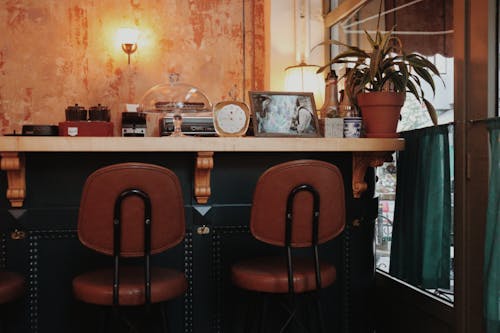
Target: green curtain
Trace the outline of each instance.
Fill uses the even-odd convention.
[[[500,173],[500,120],[499,118],[489,121],[488,125],[490,137],[491,161],[489,183],[489,189],[485,243],[484,280],[484,296],[486,324],[488,333],[496,333],[500,332]]]
[[[406,132],[400,134],[405,140],[405,150],[398,153],[397,166],[397,181],[390,264],[390,274],[413,285],[428,289],[443,288],[448,289],[450,285],[450,249],[452,209],[451,201],[449,131],[449,125],[445,125]]]

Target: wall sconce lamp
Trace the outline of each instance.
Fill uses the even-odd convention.
[[[120,42],[122,49],[128,56],[128,63],[130,66],[130,55],[136,51],[137,49],[137,42],[140,31],[134,28],[120,28],[117,33],[118,37],[118,41]]]

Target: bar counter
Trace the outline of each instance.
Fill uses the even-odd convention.
[[[275,138],[253,137],[224,138],[212,137],[86,137],[39,137],[5,136],[0,138],[0,152],[128,152],[201,152],[205,151],[218,152],[276,152],[281,151],[328,152],[394,151],[404,149],[404,139],[386,139],[364,138],[357,139],[349,138]]]
[[[322,246],[319,254],[337,267],[337,280],[332,287],[322,290],[321,296],[328,319],[327,332],[373,332],[374,282],[373,235],[379,200],[374,197],[375,174],[372,168],[391,158],[392,152],[404,149],[404,139],[274,138],[248,137],[239,138],[161,137],[132,138],[116,137],[38,137],[0,136],[0,263],[7,269],[23,273],[26,278],[27,293],[20,304],[13,307],[13,318],[19,318],[15,332],[46,333],[81,332],[92,331],[92,310],[77,303],[72,295],[71,282],[74,276],[111,260],[84,247],[77,238],[77,223],[81,191],[87,176],[102,166],[131,161],[157,164],[171,169],[179,178],[182,188],[186,222],[186,234],[184,242],[155,258],[157,263],[184,270],[190,286],[185,296],[168,304],[168,309],[173,332],[197,333],[240,332],[242,317],[250,295],[232,286],[229,273],[231,264],[249,256],[280,253],[281,249],[266,245],[254,239],[248,227],[253,190],[260,175],[268,168],[282,162],[299,159],[317,159],[336,164],[342,172],[345,192],[346,226],[342,235]]]
[[[26,190],[23,152],[198,152],[198,157],[195,166],[195,195],[198,203],[206,204],[210,195],[210,172],[213,167],[213,152],[353,152],[353,194],[357,199],[366,189],[366,184],[363,180],[366,168],[370,166],[374,167],[382,164],[387,158],[387,152],[395,151],[404,149],[404,139],[381,139],[367,138],[355,139],[333,138],[259,138],[255,137],[229,138],[177,137],[144,137],[140,138],[122,137],[35,137],[8,136],[0,138],[0,152],[1,156],[0,169],[8,172],[8,185],[7,196],[11,203],[12,207],[22,207]]]

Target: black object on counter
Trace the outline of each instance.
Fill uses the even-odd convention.
[[[147,128],[146,119],[146,114],[141,112],[122,112],[122,136],[131,137],[146,136],[146,126]]]
[[[108,107],[100,104],[96,105],[98,106],[93,106],[89,108],[89,120],[92,121],[110,121],[110,111]]]
[[[58,126],[56,125],[23,125],[22,128],[22,135],[25,136],[57,136],[59,135]]]
[[[87,111],[84,107],[80,106],[77,104],[73,105],[75,106],[68,106],[65,111],[66,121],[86,121],[87,119]]]

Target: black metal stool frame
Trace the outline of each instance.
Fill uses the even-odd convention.
[[[294,274],[293,269],[293,249],[291,244],[292,240],[293,222],[293,212],[294,200],[297,194],[304,191],[309,192],[313,196],[312,227],[312,231],[311,246],[315,272],[316,288],[313,293],[315,298],[319,321],[320,329],[321,333],[325,332],[323,316],[318,293],[321,288],[321,275],[320,271],[318,243],[320,207],[320,196],[317,190],[312,186],[308,184],[301,184],[292,189],[287,198],[285,222],[285,240],[288,281],[288,297],[291,308],[285,304],[281,304],[289,314],[289,316],[279,331],[280,333],[285,331],[294,320],[299,321],[296,317],[297,309],[297,304],[295,299],[295,295],[293,279]],[[264,325],[264,318],[267,299],[264,299],[262,306],[260,330],[263,333]],[[302,327],[304,326],[298,322]]]
[[[133,195],[140,197],[143,201],[144,205],[144,262],[145,284],[145,298],[146,304],[151,304],[151,269],[150,265],[151,249],[151,202],[149,196],[144,192],[138,189],[128,189],[121,193],[115,202],[114,208],[113,231],[114,240],[113,247],[114,272],[113,283],[113,306],[117,306],[119,302],[119,267],[121,247],[121,206],[124,199]]]
[[[285,222],[285,245],[287,253],[288,287],[288,292],[293,308],[288,319],[287,320],[280,330],[280,332],[283,332],[293,320],[296,314],[296,307],[293,277],[293,272],[292,249],[291,243],[293,227],[293,208],[295,196],[299,193],[304,191],[309,192],[313,196],[312,229],[311,246],[313,254],[316,282],[316,294],[321,288],[321,279],[319,261],[318,241],[320,196],[317,190],[312,186],[308,184],[303,184],[295,187],[288,196],[287,200]],[[315,296],[318,314],[320,321],[320,332],[324,332],[324,324],[318,295]]]
[[[151,201],[147,193],[139,189],[132,188],[122,191],[115,202],[113,220],[113,260],[114,264],[113,287],[113,314],[118,317],[119,295],[120,281],[119,277],[120,267],[121,237],[121,207],[124,199],[130,196],[137,196],[142,199],[144,206],[144,262],[145,292],[145,299],[146,313],[150,313],[151,299],[151,236],[152,214]],[[168,325],[164,307],[162,302],[160,308],[162,319],[163,332],[168,332]]]

